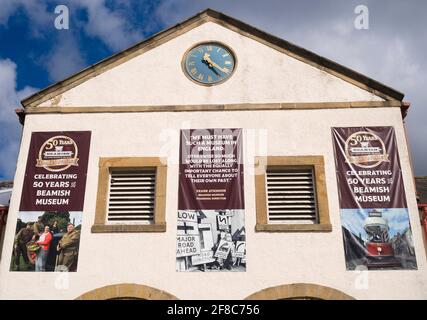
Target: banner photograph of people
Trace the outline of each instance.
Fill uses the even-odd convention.
[[[26,271],[45,272],[54,271],[73,272],[77,271],[82,213],[80,212],[47,212],[20,212],[18,215],[10,269],[10,271]]]
[[[246,270],[246,255],[244,217],[244,210],[180,210],[178,214],[176,260],[177,271],[232,271],[237,272]]]
[[[10,271],[32,271],[39,272],[58,271],[73,272],[77,271],[77,267],[85,190],[87,166],[91,132],[87,131],[63,131],[59,132],[33,132],[28,153],[27,163],[16,227]]]

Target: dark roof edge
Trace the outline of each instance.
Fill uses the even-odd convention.
[[[38,100],[62,87],[65,82],[74,78],[78,79],[96,71],[100,65],[106,65],[117,60],[126,55],[139,49],[141,45],[152,41],[156,38],[169,33],[174,30],[190,24],[207,16],[220,20],[239,29],[274,45],[282,48],[295,54],[296,55],[311,61],[318,65],[332,70],[365,85],[370,88],[399,101],[403,100],[404,94],[375,80],[331,60],[316,54],[308,50],[249,25],[239,20],[212,9],[207,9],[181,22],[159,32],[146,39],[141,41],[86,68],[27,97],[20,102],[24,108],[33,102]]]

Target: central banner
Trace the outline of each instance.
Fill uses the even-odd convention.
[[[180,152],[177,231],[176,254],[176,265],[177,271],[246,271],[246,257],[244,215],[243,165],[242,148],[242,129],[187,129],[181,130],[180,143]]]

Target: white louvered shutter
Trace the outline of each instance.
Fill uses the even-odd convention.
[[[318,222],[317,215],[315,186],[313,169],[304,167],[300,169],[296,168],[289,169],[283,168],[278,169],[274,168],[268,168],[266,177],[268,204],[268,223],[295,224],[313,224]]]
[[[110,183],[108,205],[108,222],[124,222],[153,223],[154,213],[156,169],[148,169],[147,168],[131,170],[113,169],[110,176]]]

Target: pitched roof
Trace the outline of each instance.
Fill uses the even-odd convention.
[[[400,92],[377,81],[346,67],[287,41],[260,30],[243,22],[219,12],[209,9],[207,9],[190,18],[158,33],[149,38],[84,69],[65,79],[47,87],[21,101],[23,107],[33,107],[38,105],[45,101],[50,99],[107,70],[180,35],[204,23],[211,21],[219,24],[238,33],[251,38],[277,50],[334,75],[387,100],[395,100],[402,101],[404,95]]]

